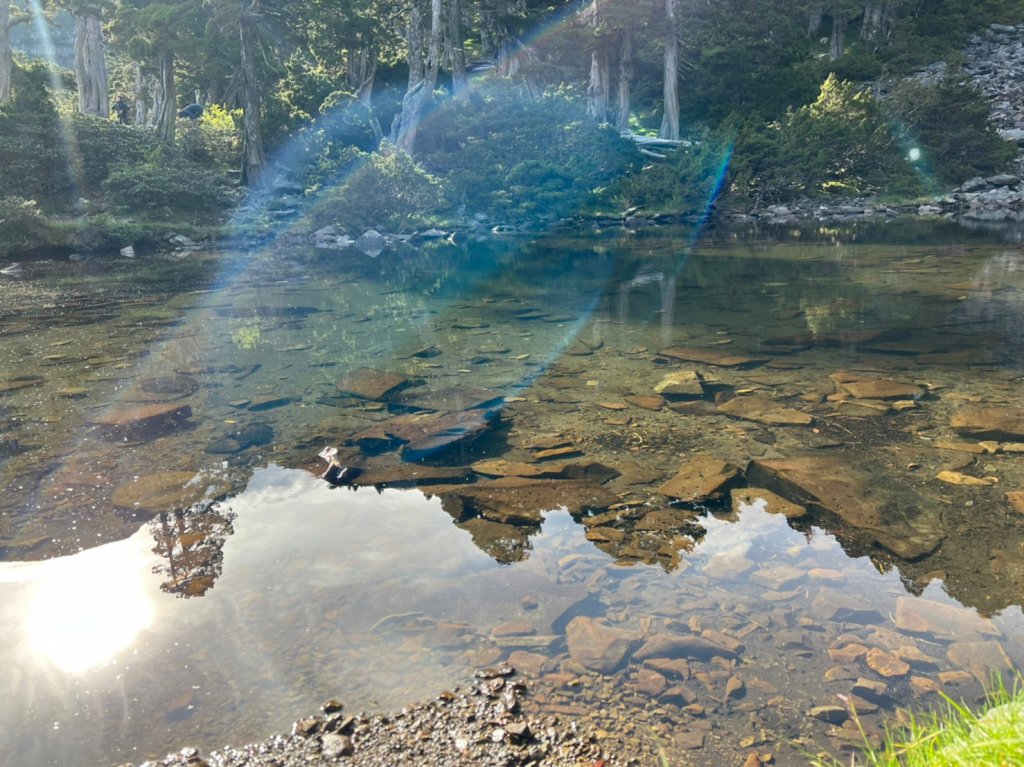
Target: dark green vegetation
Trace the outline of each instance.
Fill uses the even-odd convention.
[[[239,185],[265,191],[283,179],[313,202],[310,223],[407,231],[427,225],[464,222],[521,223],[628,209],[702,214],[717,200],[717,208],[741,209],[813,196],[878,195],[891,200],[912,200],[1006,166],[1016,149],[999,138],[987,123],[988,104],[956,67],[963,44],[988,24],[1024,22],[1024,0],[953,1],[752,0],[590,0],[570,3],[499,0],[286,0],[237,4],[219,0],[123,0],[103,9],[69,0],[52,5],[54,39],[64,55],[73,29],[83,50],[72,72],[42,61],[47,48],[29,3],[0,2],[0,187],[4,190],[0,253],[34,245],[92,246],[136,241],[173,228],[211,226],[234,206]],[[622,131],[696,141],[675,151],[639,150]],[[929,85],[901,79],[922,65],[942,60],[950,62],[945,80]],[[129,104],[128,125],[118,124],[109,107],[122,93]],[[176,112],[196,100],[207,108],[201,120],[178,119]],[[89,58],[89,29],[104,30],[106,46]],[[891,83],[885,99],[872,97],[869,82]],[[907,159],[911,145],[927,158],[926,169]],[[8,31],[23,53],[6,54]]]

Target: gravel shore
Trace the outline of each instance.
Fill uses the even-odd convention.
[[[333,765],[360,767],[392,767],[396,765],[459,765],[515,767],[543,764],[547,767],[593,767],[606,764],[597,741],[578,730],[575,724],[552,716],[528,717],[520,707],[527,690],[509,665],[478,672],[469,689],[441,693],[436,700],[389,714],[346,714],[340,701],[327,701],[322,707],[322,713],[296,721],[290,734],[275,735],[263,741],[239,747],[227,747],[205,755],[190,747],[157,761],[146,761],[141,767],[311,767]],[[615,760],[618,765],[639,764],[622,758]]]

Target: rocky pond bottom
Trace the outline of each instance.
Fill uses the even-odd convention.
[[[527,723],[558,721],[587,735],[580,758],[651,764],[805,764],[809,753],[840,751],[878,734],[906,706],[925,708],[947,695],[973,700],[994,674],[1010,674],[1024,662],[1024,414],[1020,393],[1024,274],[1019,246],[957,230],[887,228],[768,243],[729,234],[695,246],[692,233],[665,231],[409,247],[379,256],[280,250],[134,262],[28,262],[0,315],[0,472],[0,613],[1,764],[101,765],[143,761],[189,745],[205,753],[283,732],[330,698],[356,710],[385,711],[447,695],[480,670],[512,666],[529,692],[518,704]],[[309,724],[310,749],[338,747],[336,721],[328,732]]]

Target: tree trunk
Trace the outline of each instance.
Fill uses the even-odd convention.
[[[821,28],[824,13],[822,5],[815,5],[810,9],[807,33],[808,37],[813,38],[817,36]]]
[[[449,59],[451,70],[453,96],[460,97],[465,94],[467,84],[466,67],[462,21],[462,9],[461,0],[449,0],[448,18]]]
[[[830,50],[830,61],[834,61],[842,56],[845,45],[845,35],[847,20],[843,17],[838,15],[833,17]]]
[[[160,101],[156,117],[156,132],[158,139],[169,145],[173,145],[175,140],[176,100],[174,64],[174,52],[162,48],[158,53],[159,78],[160,86]]]
[[[881,5],[876,3],[865,4],[860,32],[860,38],[863,40],[875,40],[879,35],[881,28],[883,10]]]
[[[665,48],[664,57],[663,93],[664,109],[663,120],[659,133],[659,137],[678,141],[680,133],[679,118],[678,71],[679,45],[676,26],[676,8],[677,0],[665,0],[666,14]]]
[[[158,76],[150,74],[148,77],[148,89],[151,96],[152,106],[147,112],[145,124],[149,127],[155,127],[157,122],[158,117],[161,113],[163,108],[163,91],[161,82]]]
[[[76,32],[75,51],[75,70],[77,82],[79,113],[98,116],[105,118],[109,117],[109,99],[107,73],[104,60],[101,23],[98,14],[92,10],[74,14]]]
[[[135,70],[134,92],[135,110],[135,115],[134,124],[139,126],[146,125],[146,108],[145,89],[141,63],[135,63]]]
[[[631,86],[634,72],[633,51],[633,39],[632,30],[628,29],[620,29],[621,43],[618,86],[617,91],[617,104],[616,127],[621,131],[629,130],[629,121],[631,110]]]
[[[0,106],[8,103],[12,94],[12,87],[11,83],[13,64],[12,54],[10,46],[10,0],[0,0]]]
[[[348,81],[354,92],[354,97],[357,104],[366,110],[368,121],[378,146],[385,136],[373,108],[372,100],[375,77],[378,64],[375,51],[370,46],[365,46],[356,51],[350,52],[347,75]]]
[[[261,133],[261,104],[258,79],[253,58],[253,44],[251,24],[253,16],[259,14],[259,0],[253,0],[248,10],[244,10],[239,18],[240,64],[242,79],[242,135],[243,141],[241,175],[242,183],[251,188],[263,187],[266,164]]]
[[[610,95],[609,56],[606,42],[603,38],[599,38],[595,49],[592,54],[588,91],[588,114],[600,123],[606,122],[608,118]]]
[[[442,0],[431,0],[431,23],[426,66],[423,66],[419,31],[419,14],[414,7],[410,13],[410,85],[404,98],[395,144],[400,149],[412,155],[420,119],[427,105],[432,98],[439,71],[441,49]],[[420,73],[418,82],[414,83],[414,68]],[[414,26],[418,31],[413,35]],[[413,58],[417,59],[414,66]],[[414,38],[417,44],[413,46]]]

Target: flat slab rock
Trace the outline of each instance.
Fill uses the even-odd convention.
[[[408,386],[412,383],[410,379],[401,374],[364,368],[360,368],[351,372],[338,381],[336,385],[340,392],[369,400],[382,400]]]
[[[447,412],[471,410],[500,405],[503,400],[502,393],[475,387],[453,387],[444,389],[431,391],[423,389],[405,390],[389,399],[394,404],[415,409]]]
[[[595,483],[581,480],[552,480],[508,477],[452,490],[441,495],[444,508],[459,519],[466,519],[476,516],[506,524],[540,525],[544,512],[564,507],[575,517],[591,511],[603,511],[619,500],[615,494]]]
[[[887,379],[861,377],[854,374],[839,372],[829,376],[839,390],[844,391],[856,399],[891,400],[916,400],[923,396],[927,391],[924,386]]]
[[[735,397],[718,406],[718,412],[731,416],[767,425],[810,425],[813,421],[812,416],[795,409],[785,407],[769,397],[761,395]]]
[[[94,418],[91,422],[101,427],[102,431],[109,436],[118,437],[127,435],[138,436],[161,433],[181,426],[193,414],[190,406],[164,403],[157,403],[129,409],[111,411]]]
[[[691,362],[695,362],[723,367],[733,367],[737,368],[758,366],[767,362],[769,358],[738,355],[716,350],[691,347],[674,346],[661,350],[660,355],[676,359]]]
[[[741,489],[734,489],[731,494],[734,512],[741,513],[746,507],[755,506],[762,506],[764,511],[775,514],[781,514],[788,518],[799,518],[808,514],[805,506],[793,503],[770,491],[760,488],[749,487]]]
[[[934,529],[920,530],[901,524],[890,523],[885,519],[882,508],[868,493],[869,479],[838,458],[814,456],[760,461],[752,461],[747,468],[747,480],[752,484],[765,487],[794,503],[830,512],[852,527],[868,533],[873,541],[903,558],[916,559],[935,550],[944,537],[943,531]]]
[[[951,419],[951,427],[963,436],[978,439],[986,439],[1016,441],[1024,439],[1024,408],[974,406],[960,409]]]
[[[496,477],[517,477],[541,479],[570,479],[587,480],[602,483],[619,476],[620,471],[596,462],[571,462],[534,464],[530,463],[511,462],[501,459],[474,462],[471,468],[478,474]]]
[[[111,500],[114,505],[122,508],[143,510],[153,513],[186,509],[204,500],[212,500],[228,494],[232,488],[221,480],[210,480],[202,477],[191,471],[162,471],[139,476],[117,487],[112,496]]]
[[[698,502],[718,499],[722,497],[729,484],[739,476],[740,472],[738,468],[721,460],[705,454],[697,454],[683,464],[676,475],[658,488],[658,493],[685,502]]]
[[[586,616],[577,616],[570,621],[566,629],[568,651],[572,660],[593,671],[603,674],[611,674],[623,666],[631,651],[643,641],[639,633],[612,627]]]
[[[353,435],[344,441],[344,445],[357,446],[366,453],[373,454],[395,449],[401,446],[403,460],[413,461],[456,445],[471,442],[489,429],[495,419],[495,414],[482,410],[472,410],[454,413],[420,413],[397,416],[372,426]]]

